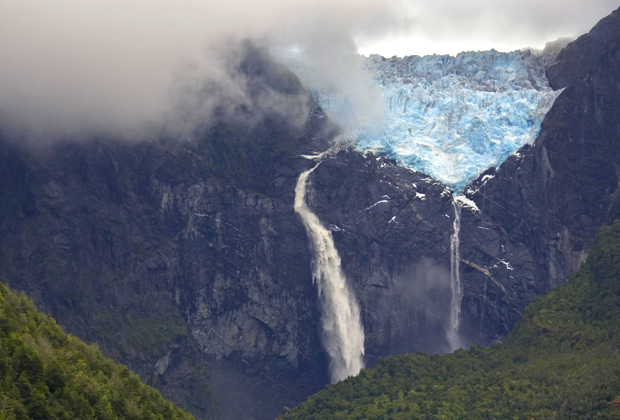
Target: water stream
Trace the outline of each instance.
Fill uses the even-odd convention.
[[[447,331],[447,338],[452,351],[461,347],[461,343],[459,335],[461,304],[463,296],[463,288],[460,277],[460,262],[459,239],[460,224],[461,208],[461,204],[454,198],[452,202],[454,212],[453,233],[450,239],[451,269],[451,290],[452,294],[449,323]]]
[[[300,175],[295,190],[295,198],[294,209],[300,216],[311,240],[314,261],[313,268],[313,281],[317,288],[321,307],[322,342],[330,358],[330,374],[333,384],[350,376],[358,374],[363,367],[364,341],[365,337],[360,317],[360,309],[354,295],[347,284],[346,278],[341,268],[341,260],[334,244],[332,233],[322,225],[319,219],[308,207],[305,199],[307,191],[309,176],[321,163]]]

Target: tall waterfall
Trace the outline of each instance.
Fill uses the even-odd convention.
[[[450,240],[451,264],[451,285],[452,297],[449,323],[447,333],[447,338],[452,351],[458,349],[461,345],[459,334],[461,303],[463,296],[463,288],[460,277],[460,269],[459,235],[460,227],[461,205],[454,197],[452,203],[454,210],[455,216],[453,224],[453,233]]]
[[[313,282],[317,287],[322,312],[321,319],[323,334],[323,344],[330,358],[330,375],[333,383],[357,374],[363,367],[364,341],[365,337],[360,318],[360,308],[348,286],[341,268],[341,260],[335,246],[331,232],[324,227],[318,218],[306,205],[305,199],[308,177],[319,164],[299,176],[295,191],[295,200],[294,209],[300,216],[311,240],[314,252]]]

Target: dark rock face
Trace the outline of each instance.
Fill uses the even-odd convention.
[[[237,189],[213,177],[200,174],[201,157],[185,146],[129,145],[104,143],[73,146],[58,150],[51,158],[40,161],[13,153],[8,159],[24,172],[20,178],[26,189],[19,210],[3,219],[1,241],[2,269],[1,280],[32,295],[42,310],[50,313],[70,332],[100,345],[106,353],[128,365],[172,399],[207,419],[214,412],[213,393],[225,418],[252,418],[248,413],[256,413],[255,418],[275,417],[284,405],[293,405],[326,383],[326,363],[318,340],[315,292],[310,277],[310,258],[304,231],[291,206],[295,177],[305,162],[294,160],[278,170],[293,175],[280,188],[287,201]],[[207,371],[213,386],[208,388]]]
[[[192,142],[165,141],[133,144],[110,141],[55,145],[44,158],[0,141],[0,280],[31,295],[42,310],[50,313],[70,332],[100,345],[107,354],[128,365],[167,396],[202,418],[269,419],[323,387],[328,381],[326,357],[319,338],[320,312],[311,274],[312,255],[306,233],[292,206],[297,176],[316,163],[298,156],[327,149],[336,133],[319,108],[308,103],[309,122],[291,128],[281,115],[242,109],[234,111],[255,121],[251,127],[236,128],[228,119],[202,130]],[[464,286],[461,335],[465,343],[488,343],[505,335],[520,318],[523,308],[537,296],[565,281],[584,259],[593,236],[611,212],[616,212],[620,157],[620,43],[615,37],[602,46],[597,60],[585,66],[579,76],[561,76],[572,81],[546,117],[539,139],[496,169],[487,171],[465,191],[478,208],[463,207],[461,223],[461,275]],[[345,273],[362,307],[367,364],[372,365],[379,356],[419,350],[442,353],[448,349],[445,333],[450,307],[450,242],[454,217],[451,191],[423,175],[399,167],[389,160],[344,149],[326,156],[310,177],[309,206],[332,232]],[[241,70],[255,82],[251,90],[258,99],[265,89],[297,96],[303,93],[293,76],[265,62],[259,51],[251,50]]]
[[[566,88],[545,118],[540,135],[533,146],[525,148],[507,161],[497,170],[489,170],[471,185],[467,192],[481,211],[473,213],[467,211],[463,225],[463,258],[487,268],[490,274],[506,288],[505,301],[518,311],[523,308],[522,304],[564,282],[585,259],[593,237],[614,209],[619,187],[620,141],[620,87],[617,82],[620,77],[620,21],[616,12],[602,21],[608,33],[614,33],[609,22],[615,22],[616,36],[608,41],[600,53],[600,57]],[[465,275],[469,291],[466,295],[463,310],[470,318],[468,328],[473,329],[473,324],[479,320],[484,299],[480,298],[482,276],[474,272],[478,278],[467,276],[467,270]],[[506,328],[510,328],[519,317],[503,317]],[[499,251],[494,242],[488,242],[489,234],[499,240]],[[508,262],[512,270],[506,271]]]
[[[125,364],[168,397],[202,418],[251,419],[275,418],[285,406],[293,406],[327,384],[327,364],[319,339],[316,294],[311,280],[310,255],[303,227],[292,206],[297,175],[311,164],[297,155],[326,149],[336,131],[310,99],[293,74],[271,62],[261,51],[250,46],[239,68],[248,85],[250,97],[260,102],[262,95],[275,93],[297,105],[306,101],[307,120],[302,124],[287,124],[288,113],[246,105],[222,113],[220,120],[196,131],[193,141],[157,141],[135,144],[109,140],[56,144],[36,155],[0,138],[0,280],[31,295],[42,310],[53,315],[69,332],[99,345],[106,354]]]
[[[556,58],[556,62],[550,65],[546,73],[548,79],[551,87],[556,90],[567,87],[582,76],[589,67],[596,65],[597,61],[606,50],[609,42],[617,36],[620,25],[620,8],[610,15],[603,19],[587,34],[583,35],[563,49]]]
[[[373,364],[377,357],[410,351],[444,352],[448,350],[444,334],[446,309],[450,300],[449,249],[453,212],[450,193],[444,186],[423,175],[398,167],[392,161],[347,150],[325,159],[312,174],[310,199],[311,207],[325,225],[331,229],[348,279],[354,286],[362,308],[367,362]]]

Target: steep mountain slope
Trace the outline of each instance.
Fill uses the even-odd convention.
[[[586,262],[571,280],[529,305],[522,319],[504,341],[489,348],[477,347],[443,356],[418,354],[382,359],[376,367],[330,387],[310,398],[281,419],[340,419],[511,418],[517,419],[568,418],[592,419],[609,418],[620,405],[620,397],[611,403],[620,392],[620,219],[601,230]]]
[[[104,139],[51,145],[43,154],[32,153],[4,140],[0,149],[0,202],[2,206],[0,245],[1,280],[31,295],[41,309],[53,315],[69,332],[99,345],[108,356],[123,362],[174,401],[200,417],[213,418],[213,393],[220,402],[223,418],[274,418],[283,405],[293,405],[327,382],[326,362],[318,338],[314,288],[310,280],[310,259],[303,228],[296,218],[292,204],[296,176],[307,164],[296,155],[324,149],[333,136],[331,125],[311,102],[295,76],[252,49],[240,66],[251,92],[279,92],[283,97],[305,95],[310,119],[301,127],[289,123],[288,116],[267,112],[259,106],[242,108],[215,123],[198,130],[193,141],[166,140],[132,143]]]
[[[542,130],[534,145],[522,148],[497,169],[489,169],[464,190],[472,205],[463,207],[461,217],[459,270],[464,289],[461,311],[460,335],[463,343],[490,343],[508,333],[521,318],[525,307],[536,297],[563,283],[585,259],[592,240],[598,229],[608,218],[619,186],[616,168],[620,165],[618,119],[620,93],[616,82],[620,76],[615,39],[607,40],[608,50],[588,72],[561,93],[542,123]],[[453,231],[454,212],[450,191],[441,188],[418,190],[427,184],[423,175],[394,173],[389,160],[377,161],[370,155],[359,159],[343,153],[338,157],[328,160],[313,173],[311,181],[315,183],[315,196],[311,206],[325,224],[334,227],[334,238],[341,253],[344,269],[355,283],[365,316],[368,352],[371,356],[418,350],[441,352],[449,349],[441,332],[448,322],[450,271],[449,237]],[[379,182],[360,183],[346,174],[367,172]]]
[[[607,221],[620,185],[618,179],[620,131],[618,125],[620,91],[617,82],[620,75],[618,39],[616,34],[607,40],[606,49],[597,62],[562,92],[543,122],[541,133],[532,147],[526,147],[510,158],[497,170],[493,169],[486,172],[466,189],[467,194],[477,205],[479,212],[463,211],[462,258],[488,270],[491,277],[499,281],[506,289],[506,301],[518,296],[527,300],[564,282],[585,259],[592,240],[601,225]],[[470,295],[482,294],[486,275],[466,267],[466,280],[469,284]],[[482,301],[476,302],[466,296],[464,314],[474,317],[483,305]]]
[[[155,390],[141,383],[136,375],[123,366],[116,365],[95,347],[90,347],[76,338],[65,333],[52,318],[39,312],[32,301],[24,295],[19,295],[0,283],[0,418],[8,420],[19,419],[123,419],[193,419],[190,415],[168,402]]]
[[[620,15],[617,11],[603,19],[587,34],[583,35],[563,49],[556,58],[556,62],[551,64],[547,70],[546,74],[550,84],[553,89],[561,89],[567,87],[581,77],[589,67],[595,65],[602,55],[608,48],[608,44],[609,40],[615,38],[618,34]]]
[[[312,104],[296,77],[254,50],[241,67],[256,103],[265,91],[307,100],[308,123],[291,125],[286,115],[256,106],[239,107],[213,124],[198,129],[192,141],[163,140],[130,144],[107,139],[53,145],[41,156],[2,140],[0,153],[0,280],[28,294],[70,332],[100,345],[105,354],[123,362],[174,401],[201,418],[211,418],[213,395],[220,405],[222,418],[270,419],[322,388],[328,381],[328,359],[321,342],[320,309],[311,269],[313,256],[304,227],[294,208],[294,191],[299,175],[317,164],[301,155],[327,150],[336,132],[321,109]],[[616,176],[618,131],[618,62],[612,39],[608,50],[591,70],[562,93],[543,122],[538,142],[476,180],[467,194],[479,211],[470,206],[462,209],[460,274],[464,285],[460,332],[464,343],[489,343],[510,331],[531,301],[566,280],[577,268],[599,226],[609,217],[618,185]],[[347,280],[360,306],[365,336],[365,363],[370,366],[386,355],[416,351],[443,352],[450,350],[445,333],[451,306],[450,245],[455,216],[451,191],[428,176],[399,166],[391,159],[345,148],[323,156],[323,161],[309,177],[307,204],[333,236]]]

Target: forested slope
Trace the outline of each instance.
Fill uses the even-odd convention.
[[[51,317],[39,312],[32,301],[23,293],[19,295],[0,283],[0,420],[17,419],[97,419],[106,420],[119,419],[136,420],[193,419],[193,417],[166,400],[154,389],[141,383],[138,377],[125,366],[117,365],[102,354],[99,350],[64,332]]]
[[[620,219],[601,229],[586,262],[568,282],[527,306],[523,319],[503,341],[488,348],[476,346],[443,356],[419,354],[384,358],[372,369],[362,371],[360,375],[329,387],[310,398],[281,419],[477,419],[620,418]]]

